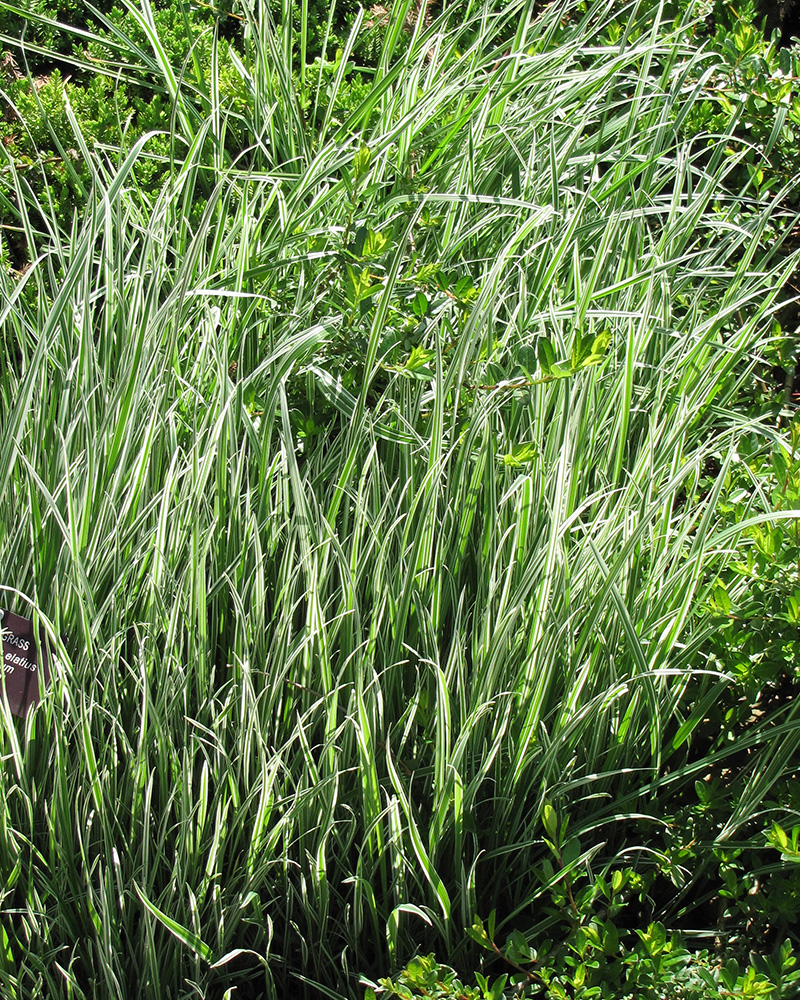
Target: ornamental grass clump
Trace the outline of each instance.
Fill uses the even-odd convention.
[[[86,209],[69,225],[8,158],[0,171],[0,195],[26,245],[26,266],[2,269],[0,412],[0,584],[3,604],[44,623],[55,649],[52,687],[24,723],[2,712],[0,989],[7,998],[360,996],[359,972],[378,976],[422,949],[470,962],[465,926],[494,909],[507,924],[535,932],[547,883],[535,874],[547,855],[538,818],[545,800],[570,818],[574,869],[619,862],[690,885],[694,873],[665,855],[660,829],[680,796],[720,765],[731,773],[726,838],[747,842],[753,808],[791,771],[800,736],[793,707],[775,712],[717,748],[696,739],[699,725],[732,698],[730,676],[703,655],[710,625],[694,613],[753,525],[795,517],[754,490],[740,522],[730,525],[718,507],[740,434],[780,434],[739,409],[797,259],[780,244],[789,224],[779,196],[759,203],[729,187],[728,133],[677,138],[714,65],[656,5],[468,3],[403,32],[411,1],[393,4],[375,74],[362,76],[359,103],[341,101],[365,15],[357,15],[335,70],[311,90],[293,62],[291,36],[256,6],[233,64],[247,100],[225,105],[212,43],[208,66],[170,65],[145,0],[134,10],[149,44],[115,57],[173,102],[169,152],[150,133],[99,151],[86,143],[73,114],[75,147],[91,170]],[[154,140],[166,170],[159,185],[139,180]],[[719,477],[700,488],[710,458],[720,460]],[[603,43],[610,22],[625,28],[615,45]]]

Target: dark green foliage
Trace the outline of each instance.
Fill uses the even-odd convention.
[[[90,23],[95,39],[80,47],[69,32],[60,31],[61,48],[51,50],[70,54],[82,67],[94,63],[107,70],[101,73],[80,72],[66,76],[50,58],[45,64],[49,72],[37,77],[21,72],[19,61],[23,56],[9,51],[3,63],[5,108],[0,126],[0,138],[7,155],[22,170],[36,197],[53,203],[56,219],[67,229],[75,212],[83,210],[92,179],[82,148],[99,151],[115,164],[145,132],[161,132],[148,141],[148,157],[137,167],[137,180],[148,186],[167,176],[172,161],[185,153],[185,144],[176,145],[168,136],[174,123],[176,108],[169,95],[155,82],[145,63],[130,60],[137,50],[149,52],[150,43],[133,15],[123,7],[111,6],[106,15]],[[154,7],[155,26],[170,62],[182,76],[183,91],[194,94],[191,104],[196,121],[201,121],[209,110],[209,71],[215,15],[209,10],[166,4]],[[227,111],[244,105],[245,84],[231,67],[230,42],[222,36],[217,53],[218,93],[221,107]],[[226,133],[226,150],[231,159],[240,155],[247,140],[235,127],[235,114]],[[120,63],[120,44],[113,34],[112,26],[125,37],[129,61]],[[115,65],[129,78],[127,83],[114,78]],[[79,27],[88,22],[69,22]],[[109,38],[108,45],[98,39]]]
[[[19,40],[26,68],[34,75],[50,69],[55,59],[72,56],[74,49],[74,37],[59,26],[65,24],[80,29],[96,26],[95,20],[85,0],[20,0],[16,3],[5,5],[0,9],[0,35],[11,41]],[[114,0],[97,0],[92,6],[104,14],[112,11],[116,5]]]
[[[738,141],[730,144],[728,153],[740,163],[733,177],[738,183],[741,194],[756,199],[767,199],[787,183],[794,185],[800,169],[800,96],[797,89],[800,54],[796,45],[780,49],[777,31],[765,38],[764,19],[753,0],[738,4],[715,3],[709,10],[708,18],[695,24],[692,34],[698,44],[705,44],[714,73],[707,87],[708,99],[696,105],[681,127],[681,134],[689,138],[705,133],[715,134],[736,120]]]
[[[770,957],[756,956],[743,964],[732,958],[722,963],[707,951],[690,952],[678,935],[668,935],[662,923],[653,923],[636,934],[627,947],[620,943],[614,923],[608,920],[589,924],[576,933],[562,953],[550,954],[547,944],[540,952],[530,946],[522,934],[511,935],[502,950],[486,936],[485,947],[505,959],[510,968],[522,970],[520,963],[529,964],[533,971],[488,976],[475,972],[476,986],[466,985],[449,966],[438,964],[434,955],[418,956],[393,978],[384,978],[366,989],[366,999],[428,997],[443,1000],[520,1000],[524,997],[540,997],[555,1000],[717,1000],[721,996],[770,1000],[789,1000],[797,995],[800,972],[788,938]],[[480,922],[471,929],[475,935],[486,934]]]
[[[535,996],[556,1000],[665,1000],[715,1000],[720,996],[785,1000],[795,997],[800,986],[800,970],[790,939],[783,939],[773,948],[738,956],[735,941],[715,950],[689,950],[682,935],[669,931],[660,920],[641,924],[637,913],[653,888],[653,878],[643,878],[635,869],[610,866],[594,875],[577,839],[568,835],[569,819],[560,819],[550,804],[544,804],[541,817],[551,858],[532,875],[542,888],[541,908],[547,929],[531,936],[512,929],[501,946],[496,912],[492,912],[486,924],[478,918],[466,933],[491,959],[483,973],[475,973],[476,987],[465,985],[450,968],[439,964],[433,955],[413,959],[396,977],[382,979],[366,989],[367,1000],[383,997],[432,997],[459,1000],[502,1000]],[[729,854],[720,862],[729,890],[720,894],[742,900],[754,893]],[[767,841],[791,864],[800,861],[798,846],[799,827],[789,835],[775,823]],[[768,905],[774,916],[783,901],[778,886]],[[794,886],[792,918],[800,902]],[[746,915],[753,920],[752,902]]]
[[[334,58],[337,49],[341,49],[346,41],[350,26],[362,5],[358,0],[335,0],[334,4],[326,0],[307,0],[306,60],[309,64],[319,57]],[[282,26],[286,24],[286,14],[290,14],[291,23],[296,52],[298,56],[303,21],[304,5],[302,0],[269,0],[269,10],[275,24]],[[369,8],[369,3],[362,6]]]
[[[74,213],[82,208],[91,184],[91,172],[80,149],[79,139],[69,120],[67,109],[68,102],[79,124],[81,136],[93,146],[99,140],[119,139],[121,129],[119,100],[125,101],[124,88],[120,93],[108,78],[97,75],[82,87],[65,81],[59,70],[54,68],[49,75],[32,86],[30,78],[19,76],[10,80],[5,88],[10,104],[0,128],[0,139],[19,170],[35,190],[55,207],[57,218],[65,228],[69,226]]]
[[[151,41],[130,9],[105,0],[92,15],[83,4],[66,8],[38,1],[26,17],[20,12],[0,11],[0,30],[20,45],[7,49],[0,72],[5,78],[5,107],[0,125],[0,139],[10,158],[24,170],[35,196],[53,201],[59,221],[66,226],[85,203],[90,181],[80,148],[81,140],[91,150],[98,142],[112,160],[125,153],[143,133],[154,131],[169,133],[175,123],[176,105],[153,70]],[[210,71],[213,36],[219,36],[217,88],[222,110],[229,112],[224,146],[230,163],[239,160],[252,145],[252,109],[245,82],[232,65],[231,48],[248,49],[246,19],[236,2],[210,5],[158,1],[151,5],[155,33],[189,103],[190,118],[198,128],[211,108]],[[323,114],[332,101],[332,114],[328,131],[339,127],[363,99],[369,87],[356,65],[373,59],[379,50],[384,22],[377,14],[366,20],[372,30],[362,30],[356,49],[345,67],[343,84],[334,87],[351,21],[359,7],[355,0],[345,0],[333,8],[333,17],[328,22],[329,4],[312,1],[308,7],[271,0],[269,7],[277,45],[287,29],[286,13],[290,13],[294,64],[292,80],[309,142],[318,148],[328,138],[320,133]],[[148,162],[137,168],[137,179],[147,186],[166,176],[176,155],[179,160],[186,148],[157,136],[148,143]],[[301,73],[300,37],[305,39],[306,72]],[[63,28],[40,22],[32,14],[61,21]],[[74,111],[75,125],[68,120],[66,99]],[[304,14],[308,30],[301,35],[298,22]],[[40,51],[27,48],[31,32]],[[87,29],[87,36],[67,29]],[[96,65],[100,73],[86,71]]]
[[[752,524],[746,544],[740,547],[726,574],[714,583],[705,611],[715,625],[710,652],[731,672],[744,696],[747,708],[742,710],[745,716],[758,701],[768,700],[770,691],[791,686],[800,679],[800,527],[795,517]],[[732,523],[753,515],[759,508],[754,505],[754,496],[758,496],[766,508],[780,515],[800,509],[800,420],[795,416],[789,427],[789,447],[778,441],[765,444],[753,435],[743,436],[739,444],[739,463],[727,474],[726,503]]]

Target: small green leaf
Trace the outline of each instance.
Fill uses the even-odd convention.
[[[368,227],[362,225],[355,231],[350,249],[354,257],[362,259],[364,250],[364,247],[369,231]]]
[[[415,273],[405,276],[403,280],[410,281],[419,286],[426,286],[430,283],[436,281],[438,285],[443,277],[441,274],[441,265],[436,262],[421,265]]]
[[[582,930],[588,942],[594,947],[598,949],[603,949],[603,941],[600,936],[597,926],[592,923],[584,926]]]
[[[714,589],[713,594],[714,603],[719,611],[724,615],[729,615],[732,607],[730,598],[726,590],[723,586],[718,584]]]
[[[407,373],[415,374],[424,373],[429,375],[433,374],[427,369],[427,365],[435,358],[435,353],[420,346],[415,346],[412,350],[407,361],[403,367]]]
[[[0,949],[2,952],[3,958],[8,967],[12,967],[14,958],[13,955],[13,951],[11,947],[10,940],[4,927],[0,927]]]
[[[370,229],[367,233],[364,242],[361,256],[365,259],[373,259],[379,257],[384,251],[388,242],[388,237],[382,233],[374,231]]]
[[[545,375],[550,375],[552,369],[556,362],[555,352],[552,344],[549,339],[543,337],[538,339],[537,344],[537,354],[540,366]]]
[[[779,487],[782,487],[786,479],[788,470],[788,463],[781,451],[774,452],[772,460],[773,464],[773,469],[778,480]]]
[[[795,625],[800,624],[800,590],[795,590],[787,599],[785,612],[786,618],[790,623]]]
[[[606,921],[603,928],[603,934],[602,941],[603,949],[607,955],[616,955],[619,949],[619,935],[616,926],[610,921]]]
[[[363,144],[354,155],[353,164],[354,179],[357,182],[367,174],[371,158],[371,153],[367,145]]]
[[[658,955],[663,951],[666,944],[666,931],[664,925],[658,921],[650,924],[646,932],[638,929],[636,931],[645,947],[646,952],[649,956],[654,957]]]
[[[373,276],[367,267],[360,271],[347,264],[347,279],[346,284],[347,296],[350,303],[355,306],[368,299],[382,288],[381,283],[372,281]]]
[[[767,839],[770,845],[781,852],[786,851],[789,847],[789,838],[787,834],[777,822],[773,822],[772,828],[767,835]]]
[[[724,986],[732,992],[736,989],[739,976],[739,965],[735,958],[730,958],[720,969],[720,977]]]
[[[544,803],[541,814],[542,823],[549,838],[554,841],[557,839],[558,831],[558,821],[556,811],[550,803]]]
[[[596,336],[593,341],[591,347],[591,355],[596,355],[605,356],[613,338],[612,331],[606,329]]]
[[[435,228],[441,225],[441,217],[431,213],[430,209],[426,206],[421,212],[419,221],[421,225],[427,228]]]
[[[592,353],[581,360],[580,367],[582,369],[598,365],[606,359],[606,354],[596,354]]]
[[[477,917],[472,926],[464,929],[468,936],[482,947],[490,951],[493,951],[492,943],[484,928],[481,920]]]
[[[463,304],[467,303],[476,297],[478,293],[473,280],[469,274],[460,278],[453,289],[453,293],[459,301]]]
[[[508,981],[508,974],[502,974],[494,981],[488,991],[484,991],[485,1000],[503,1000],[505,987]]]
[[[518,467],[531,462],[535,461],[538,456],[538,448],[534,442],[525,442],[513,446],[511,452],[504,455],[503,460],[504,464],[509,467]]]
[[[249,385],[244,389],[242,398],[245,408],[252,417],[258,413],[262,413],[266,405],[264,401],[257,393],[252,385]]]
[[[427,315],[429,308],[429,303],[427,297],[422,291],[418,291],[412,301],[412,309],[415,315],[419,317]]]
[[[514,929],[507,939],[505,949],[505,953],[508,960],[518,965],[532,961],[531,950],[528,941],[522,932]]]

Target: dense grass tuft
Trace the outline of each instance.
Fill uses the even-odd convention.
[[[747,760],[744,789],[723,835],[735,839],[757,803],[790,768],[800,739],[795,708],[752,725],[744,737],[712,752],[692,742],[696,726],[729,695],[729,678],[702,654],[709,627],[694,613],[754,522],[772,515],[754,492],[748,521],[729,526],[717,504],[741,434],[768,431],[732,405],[749,384],[796,257],[779,252],[788,225],[779,197],[760,203],[730,191],[729,134],[677,138],[714,65],[656,5],[595,5],[471,4],[464,23],[448,10],[404,36],[410,0],[395,4],[373,77],[363,77],[357,103],[338,102],[345,69],[305,96],[285,38],[255,14],[235,65],[242,91],[229,107],[219,95],[215,42],[202,80],[167,61],[142,3],[150,66],[175,105],[164,184],[140,183],[151,137],[109,153],[75,142],[92,173],[87,209],[69,231],[10,161],[0,176],[4,205],[13,206],[32,261],[23,275],[3,270],[0,478],[0,578],[4,604],[43,621],[58,649],[54,684],[27,723],[2,715],[0,854],[3,877],[0,989],[6,997],[211,997],[358,996],[357,976],[408,958],[420,941],[456,963],[467,961],[464,927],[493,908],[509,926],[535,927],[544,884],[531,873],[546,855],[539,816],[545,798],[570,819],[582,863],[654,866],[659,825],[675,797],[719,761]],[[723,469],[710,489],[699,488],[711,456]],[[617,44],[603,44],[612,17],[625,28]],[[348,46],[370,27],[357,17]]]

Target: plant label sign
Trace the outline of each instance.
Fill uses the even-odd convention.
[[[43,629],[39,629],[39,641],[35,638],[33,623],[27,619],[0,608],[0,628],[2,636],[2,657],[4,677],[3,691],[11,712],[24,718],[30,707],[40,703],[39,674],[41,670],[43,683],[48,684],[50,679],[46,637]]]

